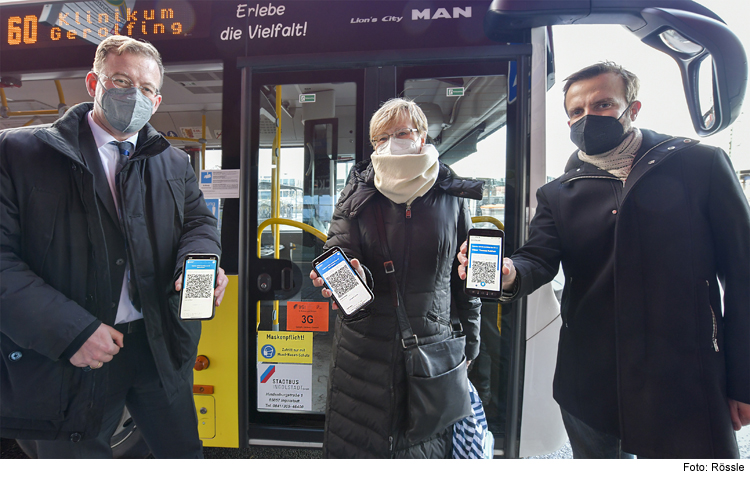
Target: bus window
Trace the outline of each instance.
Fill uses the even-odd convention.
[[[468,76],[455,78],[413,79],[406,80],[404,93],[407,98],[414,99],[424,111],[428,119],[428,134],[440,154],[440,160],[451,167],[459,176],[476,178],[485,181],[483,198],[481,202],[470,200],[471,216],[491,216],[502,223],[505,218],[505,172],[506,132],[507,76]],[[495,226],[487,222],[476,222],[477,226]]]
[[[485,75],[436,78],[407,79],[404,84],[404,95],[418,102],[428,119],[428,135],[440,153],[440,160],[462,177],[476,178],[485,181],[482,201],[469,200],[473,226],[481,228],[505,228],[506,153],[508,92],[508,77],[504,75]],[[502,308],[495,300],[484,300],[482,305],[480,354],[475,360],[469,375],[481,398],[490,428],[497,440],[497,449],[502,445],[506,433],[508,379],[511,350],[511,326],[504,327]]]
[[[262,227],[268,218],[281,218],[289,221],[262,233],[260,250],[261,258],[289,260],[301,269],[304,279],[300,292],[287,300],[261,301],[258,310],[257,337],[259,351],[256,411],[264,413],[294,413],[319,414],[324,413],[333,326],[336,313],[307,279],[313,258],[321,253],[337,198],[344,186],[355,159],[354,128],[356,84],[352,82],[299,84],[263,85],[260,89],[258,169],[258,225]],[[294,345],[296,356],[278,361],[280,353],[273,358],[263,353],[267,330],[296,334],[303,340]],[[299,381],[299,387],[285,392],[296,394],[294,398],[281,397],[269,385],[269,374],[276,374],[276,380]]]

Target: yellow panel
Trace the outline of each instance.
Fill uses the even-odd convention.
[[[210,362],[209,368],[199,371],[194,371],[194,384],[214,386],[213,396],[195,394],[196,409],[200,410],[199,402],[208,397],[215,401],[215,434],[206,440],[201,434],[204,446],[217,447],[239,448],[238,373],[238,276],[228,276],[229,282],[222,304],[216,310],[214,319],[203,322],[201,338],[197,354],[206,356]],[[199,423],[201,417],[199,412]]]
[[[215,402],[213,397],[209,395],[194,395],[198,420],[198,426],[199,436],[202,440],[211,439],[216,436],[216,431]]]

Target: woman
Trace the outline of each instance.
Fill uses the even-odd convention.
[[[442,432],[417,444],[409,444],[404,435],[408,424],[406,375],[399,327],[392,299],[390,282],[383,268],[384,257],[378,230],[376,207],[381,208],[390,255],[411,327],[422,343],[440,340],[450,335],[451,306],[453,306],[467,336],[466,359],[473,360],[479,352],[480,300],[465,295],[457,271],[456,251],[467,235],[471,220],[466,198],[482,199],[482,182],[459,179],[451,169],[439,162],[436,147],[426,143],[427,119],[415,102],[394,98],[385,103],[371,118],[370,134],[374,152],[369,163],[361,163],[355,166],[336,206],[325,247],[339,246],[349,256],[355,269],[365,278],[376,296],[375,301],[350,318],[337,317],[329,383],[323,455],[330,458],[450,458],[452,430],[449,426]],[[324,286],[314,272],[310,276],[315,286]],[[327,289],[322,289],[324,297],[332,296]]]

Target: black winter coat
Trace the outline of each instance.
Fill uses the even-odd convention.
[[[728,157],[721,149],[700,145],[694,139],[674,138],[643,130],[644,140],[626,183],[572,155],[563,176],[538,189],[538,206],[527,243],[512,256],[519,278],[519,297],[528,294],[553,278],[561,261],[566,279],[562,300],[562,320],[553,395],[561,407],[594,428],[620,437],[623,451],[652,458],[732,457],[738,454],[727,405],[727,397],[750,403],[750,209]],[[724,289],[723,307],[718,282]]]
[[[0,133],[0,349],[0,427],[4,438],[61,439],[75,434],[84,439],[96,435],[100,427],[108,367],[90,371],[74,367],[63,354],[70,345],[82,344],[101,322],[114,325],[122,278],[114,279],[110,273],[123,267],[114,261],[122,257],[105,245],[103,221],[108,218],[118,221],[106,181],[95,180],[91,167],[101,164],[86,117],[93,105],[89,102],[75,106],[52,125],[9,130]],[[139,291],[148,338],[164,390],[171,397],[180,383],[191,380],[201,322],[183,322],[177,318],[178,293],[173,290],[185,256],[190,252],[221,253],[216,221],[206,206],[187,156],[171,145],[148,124],[139,132],[138,144],[128,166],[121,172],[119,189],[123,199],[123,220],[133,257],[133,270]],[[109,194],[109,204],[105,204],[101,194]]]
[[[444,458],[451,453],[451,428],[417,445],[408,445],[403,435],[407,426],[406,379],[399,327],[392,301],[390,284],[383,267],[384,258],[378,233],[375,204],[382,208],[390,254],[394,262],[396,274],[412,329],[422,342],[443,339],[450,333],[451,303],[455,306],[467,337],[466,358],[474,359],[479,351],[480,300],[465,295],[458,275],[456,253],[459,246],[465,239],[472,222],[465,198],[482,199],[482,182],[459,179],[447,166],[441,165],[437,181],[431,190],[411,204],[411,218],[406,217],[406,204],[394,204],[374,187],[374,172],[371,165],[355,167],[335,209],[326,247],[340,246],[350,258],[358,258],[371,274],[370,284],[376,297],[373,303],[348,320],[337,317],[329,385],[323,455],[330,458]]]

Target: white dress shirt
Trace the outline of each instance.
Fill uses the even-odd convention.
[[[118,142],[113,136],[108,133],[93,120],[92,112],[88,112],[88,122],[94,137],[97,147],[102,166],[106,175],[108,182],[114,201],[115,206],[119,215],[119,206],[115,181],[116,168],[119,157],[119,151],[116,145],[110,143],[113,142]],[[130,268],[130,262],[126,257],[126,265],[115,322],[116,324],[133,321],[143,318],[143,314],[135,308],[130,300],[127,281]],[[136,147],[138,138],[138,132],[126,140],[130,142]]]

